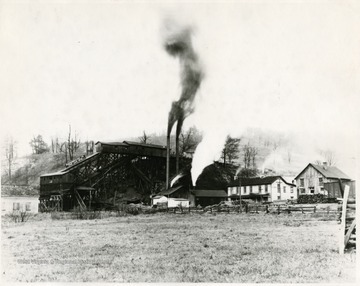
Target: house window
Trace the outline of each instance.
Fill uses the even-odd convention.
[[[265,191],[267,194],[268,190],[268,185],[265,185]]]
[[[305,194],[305,189],[304,188],[300,188],[302,194]]]
[[[231,190],[232,195],[233,194],[236,194],[237,192],[236,187],[233,187]]]
[[[280,200],[281,198],[281,196],[277,196],[277,199]]]
[[[252,186],[249,186],[250,190],[250,193],[252,193]]]
[[[26,211],[31,211],[31,203],[29,202],[27,202],[25,206],[26,206]]]
[[[290,188],[290,189],[291,194],[292,193],[294,192],[293,187]]]
[[[260,184],[259,189],[259,193],[263,192],[262,191],[262,186]]]
[[[290,199],[294,199],[293,195],[292,197],[291,195]]]
[[[281,193],[281,187],[279,182],[277,185],[277,192],[280,193]]]
[[[286,186],[283,186],[283,193],[286,193]]]
[[[15,203],[14,201],[13,205],[13,209],[14,211],[19,210],[20,210],[20,203]]]
[[[314,194],[314,187],[310,187],[309,190],[310,188],[310,193],[313,194]]]
[[[319,185],[322,186],[323,186],[323,179],[321,176],[319,179]]]
[[[304,178],[300,178],[300,187],[304,187]]]

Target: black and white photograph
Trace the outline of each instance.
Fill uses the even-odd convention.
[[[0,123],[1,185],[1,286],[16,283],[144,283],[329,284],[357,284],[356,219],[356,201],[359,176],[360,134],[360,2],[355,0],[270,0],[174,1],[82,0],[1,0],[0,5]]]

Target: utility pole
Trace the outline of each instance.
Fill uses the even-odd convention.
[[[238,176],[239,175],[235,175],[234,180],[235,182],[238,178],[239,182],[238,192],[239,198],[239,212],[242,213],[242,208],[241,193],[241,179],[240,175]]]
[[[239,201],[240,213],[242,213],[242,208],[241,193],[241,180],[240,173],[238,178],[239,180]]]

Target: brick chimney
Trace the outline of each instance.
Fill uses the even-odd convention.
[[[326,171],[328,165],[327,162],[323,162],[323,167]]]

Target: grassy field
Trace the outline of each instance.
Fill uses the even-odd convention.
[[[338,255],[338,234],[339,226],[336,221],[312,217],[308,215],[222,214],[159,214],[121,217],[111,217],[99,220],[51,220],[50,215],[40,215],[37,219],[33,218],[25,223],[8,223],[2,219],[2,280],[12,282],[102,282],[204,282],[275,283],[355,282],[355,253],[349,253],[343,256]]]

